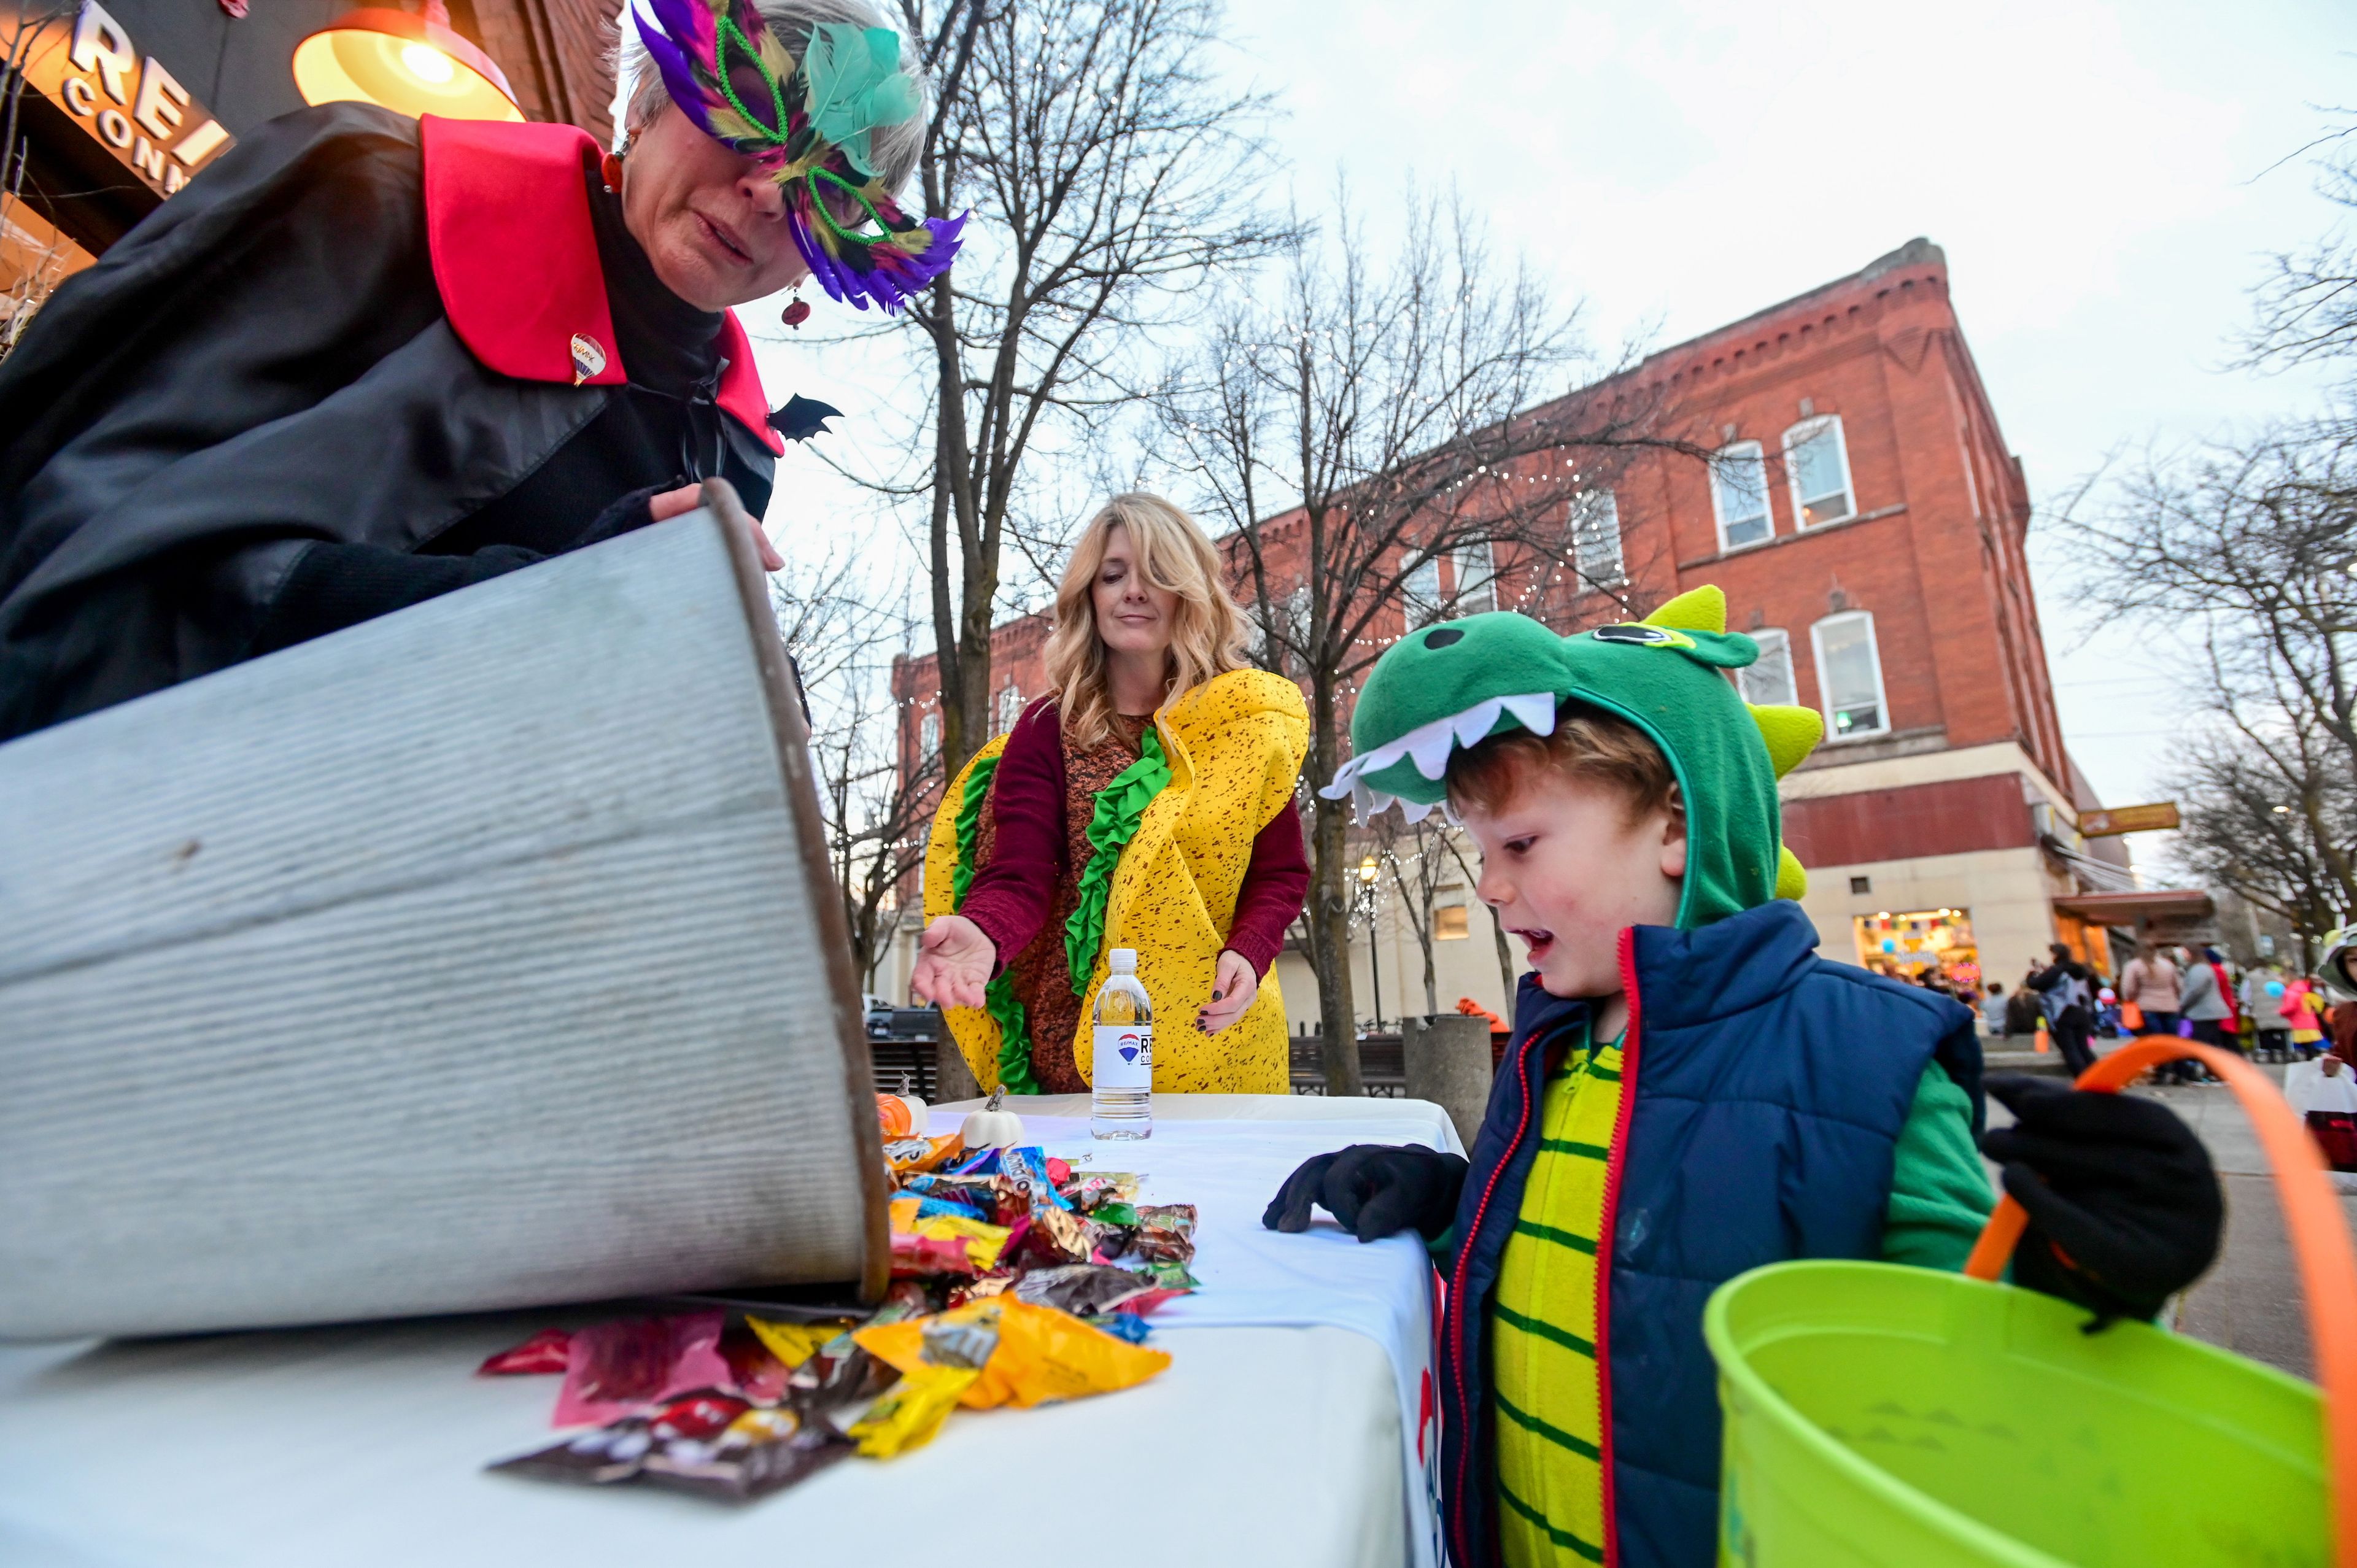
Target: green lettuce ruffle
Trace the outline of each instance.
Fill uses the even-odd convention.
[[[1038,1094],[1041,1090],[1031,1068],[1032,1043],[1029,1035],[1026,1010],[1014,992],[1011,972],[1003,972],[986,985],[985,1009],[1000,1027],[1002,1041],[997,1060],[999,1082],[1009,1093]]]
[[[964,779],[954,825],[957,856],[952,874],[951,904],[953,910],[962,908],[974,875],[980,816],[1001,756],[995,755],[974,760]]]
[[[1171,773],[1155,726],[1149,725],[1142,734],[1140,758],[1097,793],[1087,834],[1092,852],[1078,883],[1078,902],[1065,927],[1068,965],[1075,995],[1084,995],[1103,939],[1112,881],[1123,851],[1134,836],[1147,806],[1168,783]]]

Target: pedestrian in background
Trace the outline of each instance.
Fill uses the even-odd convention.
[[[2220,972],[2206,952],[2201,959],[2182,949],[2179,951],[2183,963],[2179,991],[2179,1013],[2190,1027],[2189,1038],[2221,1049],[2239,1046],[2238,1038],[2225,1032],[2234,1014],[2231,993],[2222,987]],[[2179,1064],[2196,1069],[2195,1081],[2222,1082],[2201,1063]]]
[[[2123,972],[2118,989],[2124,1010],[2132,1006],[2141,1014],[2141,1024],[2134,1028],[2137,1035],[2176,1036],[2179,1015],[2181,974],[2176,964],[2155,943],[2140,942],[2137,952]],[[2166,1064],[2155,1073],[2161,1081],[2180,1083],[2192,1081],[2194,1064],[2181,1061]]]
[[[1991,1037],[2002,1038],[2010,1032],[2007,1026],[2008,1010],[2002,983],[1992,982],[1978,1005],[1986,1032]]]
[[[2004,1034],[2010,1036],[2033,1036],[2039,1031],[2042,1016],[2038,994],[2026,982],[2017,987],[2013,994],[2007,999]]]
[[[2093,1022],[2093,976],[2086,966],[2077,961],[2068,945],[2059,941],[2050,945],[2054,962],[2032,978],[2030,987],[2040,993],[2053,1040],[2073,1079],[2093,1064],[2094,1057],[2088,1040]]]
[[[2302,975],[2287,984],[2280,1011],[2288,1023],[2290,1046],[2301,1060],[2312,1059],[2321,1049],[2324,1037],[2322,1024],[2322,1000],[2312,979]]]
[[[2253,1021],[2255,1044],[2254,1058],[2261,1061],[2283,1061],[2289,1045],[2289,1025],[2280,1010],[2287,986],[2273,965],[2262,965],[2253,968],[2244,977],[2240,994],[2244,1014]]]

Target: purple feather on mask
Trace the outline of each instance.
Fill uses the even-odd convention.
[[[858,296],[859,280],[834,259],[818,240],[811,226],[811,220],[802,203],[790,198],[786,210],[791,237],[809,265],[812,274],[831,298],[866,308]]]
[[[715,134],[706,110],[713,94],[702,82],[717,80],[718,39],[713,13],[696,0],[637,0],[632,8],[633,21],[663,81],[668,95],[707,135]]]

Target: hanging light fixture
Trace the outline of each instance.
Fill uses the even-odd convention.
[[[523,118],[503,73],[488,54],[452,28],[445,0],[425,0],[424,15],[372,6],[350,12],[302,40],[294,53],[293,71],[298,90],[307,103],[367,102],[413,116],[433,113],[451,118],[520,121]]]

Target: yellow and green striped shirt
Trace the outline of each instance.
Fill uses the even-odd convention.
[[[1491,1318],[1501,1541],[1509,1568],[1604,1561],[1603,1477],[1596,1320],[1598,1247],[1610,1147],[1621,1099],[1620,1041],[1589,1054],[1582,1041],[1544,1087],[1539,1145],[1496,1283]]]

